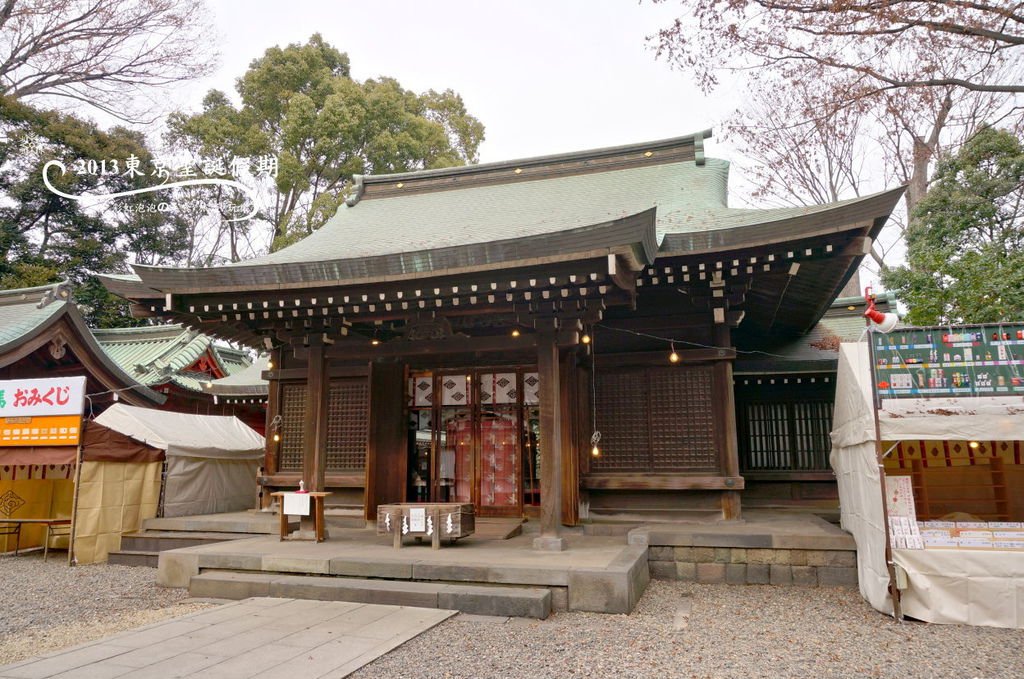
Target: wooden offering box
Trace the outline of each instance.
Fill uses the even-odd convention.
[[[471,535],[475,528],[474,505],[467,503],[398,503],[378,506],[377,517],[377,535],[393,535],[395,547],[400,547],[402,537],[428,538],[437,549],[441,539],[454,540]]]

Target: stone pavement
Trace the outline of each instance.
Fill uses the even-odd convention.
[[[84,678],[159,679],[178,677],[221,679],[344,677],[453,615],[455,611],[353,603],[313,601],[278,598],[251,598],[180,618],[169,620],[16,664],[0,667],[0,679]]]

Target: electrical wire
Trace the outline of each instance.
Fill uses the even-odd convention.
[[[595,328],[600,327],[604,329],[610,330],[665,342],[671,345],[676,344],[686,345],[697,348],[718,350],[724,348],[685,340],[659,336],[642,332],[600,324],[595,324]],[[754,355],[754,354],[783,359],[788,359],[792,357],[759,350],[745,350],[733,349],[737,354]]]

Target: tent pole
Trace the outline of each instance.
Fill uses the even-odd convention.
[[[885,558],[889,579],[889,593],[892,601],[894,618],[899,622],[903,621],[899,592],[897,586],[895,567],[892,552],[892,544],[889,527],[889,517],[887,503],[887,494],[884,461],[885,454],[882,450],[882,444],[880,431],[879,402],[874,372],[875,360],[874,345],[871,339],[873,327],[868,320],[869,376],[872,392],[872,410],[875,432],[875,444],[876,460],[879,476],[879,483],[885,543]]]
[[[79,441],[76,452],[76,457],[73,492],[73,500],[71,514],[71,524],[69,533],[68,556],[68,565],[72,566],[76,565],[76,561],[74,553],[74,546],[76,534],[77,522],[77,515],[81,470],[83,459],[83,449],[85,434],[85,419],[83,414],[82,425],[79,429]]]

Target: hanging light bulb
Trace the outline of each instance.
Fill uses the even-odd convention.
[[[514,328],[511,333],[512,338],[513,337],[518,337],[522,334],[518,328]]]
[[[273,361],[272,359],[268,359],[267,364],[267,369],[269,370],[273,369],[274,365]]]
[[[275,432],[272,437],[274,442],[280,442],[281,438],[280,434],[276,432]]]
[[[592,447],[591,452],[592,457],[599,457],[601,453],[600,449],[598,445],[601,439],[601,433],[598,431],[594,431],[591,438]]]
[[[591,343],[591,339],[590,334],[584,333],[581,338],[581,342],[586,345]]]
[[[671,348],[671,352],[669,355],[669,361],[674,364],[679,362],[680,358],[679,354],[676,351],[674,347],[674,343],[670,343]]]
[[[371,345],[373,346],[377,346],[380,344],[380,340],[378,338],[374,337],[371,341]]]
[[[975,449],[979,448],[980,444],[977,440],[973,440],[968,443],[968,444],[970,448]]]

